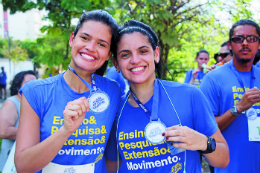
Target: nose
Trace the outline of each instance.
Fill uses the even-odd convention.
[[[138,64],[140,61],[140,59],[137,54],[132,54],[132,56],[130,62],[133,64]]]
[[[244,45],[248,45],[248,42],[246,38],[245,37],[242,43]]]
[[[86,43],[85,47],[87,50],[92,52],[95,51],[95,47],[96,45],[94,41],[90,41]]]

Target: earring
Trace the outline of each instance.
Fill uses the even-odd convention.
[[[159,61],[159,60],[157,60],[156,62],[158,65]]]
[[[117,72],[120,73],[120,70],[116,69]]]

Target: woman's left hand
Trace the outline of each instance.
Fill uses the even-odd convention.
[[[190,150],[201,150],[203,151],[207,149],[207,138],[205,135],[198,132],[186,126],[174,126],[167,128],[167,132],[166,130],[164,137],[165,136],[167,141],[173,141],[172,146],[176,148],[180,148]]]

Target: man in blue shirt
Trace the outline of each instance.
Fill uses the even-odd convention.
[[[215,173],[242,173],[246,172],[255,173],[260,173],[260,166],[259,162],[260,158],[260,90],[259,92],[260,84],[260,68],[256,68],[253,64],[254,59],[260,45],[259,43],[260,29],[256,23],[250,20],[240,20],[231,27],[230,31],[228,45],[233,53],[233,60],[225,64],[218,69],[208,73],[204,78],[200,88],[203,92],[209,101],[219,127],[229,146],[230,152],[230,163],[225,169],[215,168]]]
[[[2,90],[4,90],[4,98],[5,100],[7,96],[6,87],[7,81],[6,83],[7,77],[5,70],[4,72],[4,67],[1,67],[2,72],[0,74],[0,99],[2,99],[2,93],[3,95]]]
[[[197,85],[195,86],[199,87],[201,82],[203,78],[206,73],[203,72],[203,65],[201,64],[207,64],[209,60],[209,54],[205,49],[204,51],[203,49],[198,52],[197,53],[195,60],[198,64],[198,68],[191,70],[187,71],[184,83],[192,84],[193,85]]]

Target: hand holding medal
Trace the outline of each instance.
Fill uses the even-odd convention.
[[[95,76],[93,73],[91,76],[91,85],[79,76],[73,68],[69,65],[69,70],[71,71],[79,77],[85,85],[89,88],[90,92],[89,98],[88,103],[89,101],[89,107],[91,111],[95,113],[99,113],[104,111],[108,108],[110,101],[108,95],[104,92],[99,89],[96,84],[95,77]]]
[[[81,98],[75,100],[67,103],[67,107],[66,105],[64,112],[63,110],[64,122],[64,128],[71,133],[73,133],[80,125],[81,124],[85,117],[86,112],[90,111],[89,110],[88,98],[87,100],[85,97],[81,97]]]
[[[251,108],[255,103],[260,102],[260,92],[257,88],[253,88],[251,89],[250,89],[246,91],[245,92],[240,101],[237,103],[238,113],[242,113],[242,112],[247,110]]]

